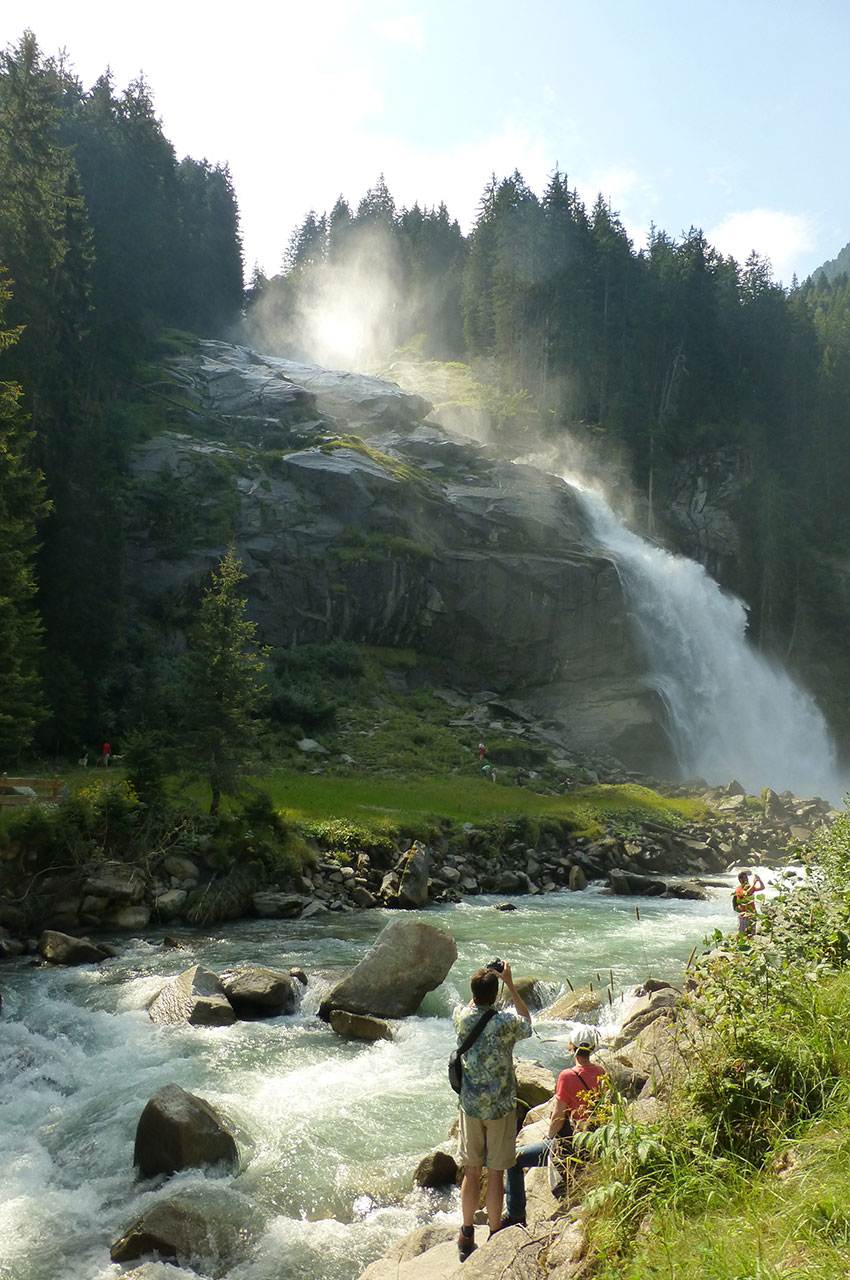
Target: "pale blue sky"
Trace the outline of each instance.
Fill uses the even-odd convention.
[[[528,0],[522,5],[501,0],[314,0],[313,4],[164,0],[121,8],[111,0],[4,0],[0,12],[0,46],[12,44],[29,25],[47,54],[63,47],[86,87],[110,64],[119,88],[144,71],[167,135],[179,153],[231,165],[242,216],[247,268],[258,262],[269,275],[277,270],[290,233],[309,208],[328,210],[341,192],[355,205],[382,170],[398,205],[445,203],[468,231],[488,176],[519,170],[538,193],[557,162],[589,204],[600,190],[618,211],[638,247],[644,244],[651,221],[677,238],[692,225],[701,226],[712,243],[743,261],[752,247],[771,258],[777,278],[803,277],[850,241],[850,176],[846,141],[850,108],[850,4],[845,0],[679,0]]]

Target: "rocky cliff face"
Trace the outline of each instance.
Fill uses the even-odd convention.
[[[340,637],[362,643],[410,648],[439,664],[443,677],[464,688],[531,697],[570,726],[576,746],[603,746],[636,767],[669,762],[655,707],[642,685],[615,566],[593,543],[570,487],[541,471],[502,460],[487,448],[426,421],[429,403],[379,379],[316,369],[220,343],[205,342],[171,366],[187,410],[172,410],[174,429],[141,445],[134,454],[135,504],[128,573],[137,612],[154,617],[174,616],[182,599],[193,596],[232,538],[247,575],[248,606],[266,645],[286,646]]]

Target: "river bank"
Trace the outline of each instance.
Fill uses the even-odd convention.
[[[71,857],[61,849],[63,807],[44,813],[0,843],[4,882],[0,895],[0,955],[34,954],[43,929],[76,934],[117,931],[128,936],[160,927],[176,928],[249,918],[303,920],[379,907],[415,909],[493,893],[510,897],[581,889],[594,882],[619,895],[697,898],[707,892],[711,877],[733,866],[776,865],[838,815],[826,801],[766,791],[759,797],[748,796],[734,781],[721,789],[686,783],[666,799],[639,785],[577,789],[571,796],[575,807],[565,818],[517,818],[481,823],[422,820],[419,836],[384,833],[378,838],[344,823],[329,824],[306,839],[298,835],[300,858],[263,862],[256,852],[267,831],[251,830],[224,856],[221,841],[187,820],[174,821],[176,834],[153,847],[138,837],[102,840],[100,849],[88,851],[86,843]],[[101,780],[91,805],[136,818],[123,782]],[[599,821],[606,804],[623,815]]]

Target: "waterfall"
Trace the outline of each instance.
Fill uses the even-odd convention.
[[[839,804],[849,783],[840,777],[836,753],[824,718],[812,697],[798,686],[784,669],[759,654],[746,639],[746,609],[741,600],[723,591],[698,563],[655,546],[629,530],[600,495],[566,478],[578,495],[595,536],[616,563],[637,638],[647,664],[647,684],[658,692],[667,711],[667,728],[682,776],[700,775],[715,785],[734,777],[753,795],[768,785],[778,791],[790,788],[796,795],[819,795]]]

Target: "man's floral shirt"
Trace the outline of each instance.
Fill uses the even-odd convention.
[[[498,1012],[492,1017],[468,1052],[463,1055],[463,1081],[459,1104],[467,1115],[479,1119],[498,1119],[508,1114],[516,1105],[516,1080],[513,1062],[513,1045],[520,1040],[532,1036],[531,1023],[511,1010]],[[453,1023],[460,1043],[470,1032],[486,1011],[476,1006],[456,1006],[453,1015]]]

